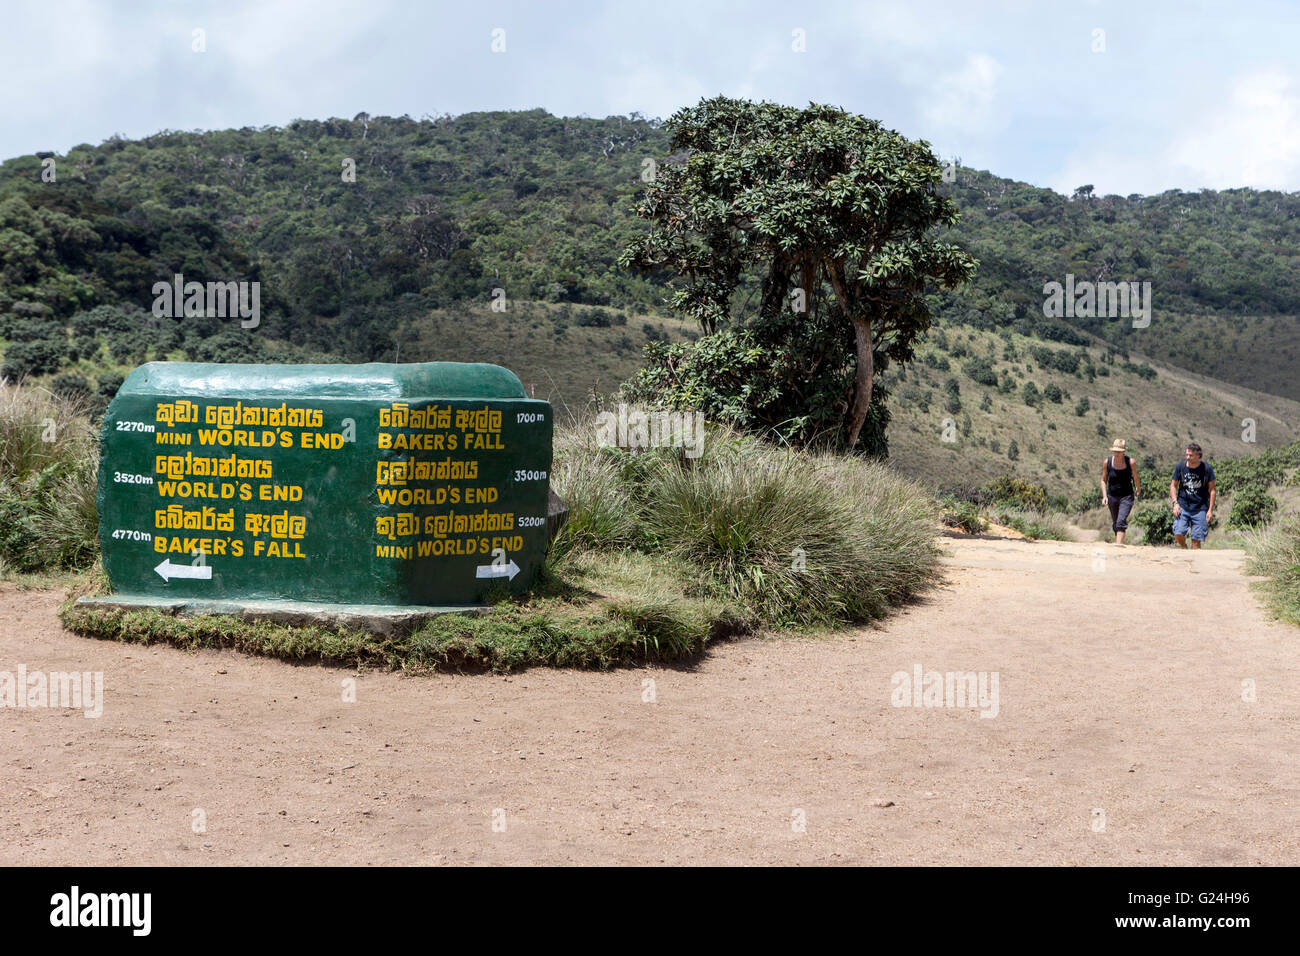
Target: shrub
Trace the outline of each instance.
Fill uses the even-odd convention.
[[[1043,396],[1050,402],[1057,404],[1062,403],[1064,395],[1061,389],[1054,383],[1049,383],[1043,391]]]
[[[947,357],[942,354],[932,351],[927,351],[923,357],[923,363],[928,367],[942,371],[949,371],[951,367],[950,363]]]
[[[1031,348],[1031,353],[1035,361],[1044,368],[1053,369],[1071,374],[1076,373],[1081,360],[1079,354],[1061,350],[1035,346]]]
[[[1256,485],[1262,488],[1283,482],[1289,463],[1285,449],[1269,449],[1256,456],[1235,458],[1215,463],[1217,489],[1224,494],[1234,493],[1237,488]]]
[[[945,410],[950,414],[954,415],[962,411],[962,405],[959,393],[956,387],[957,383],[954,379],[948,379],[949,386],[946,390],[944,404]]]
[[[1144,531],[1143,543],[1150,545],[1167,545],[1174,541],[1173,530],[1174,516],[1171,503],[1166,499],[1162,498],[1160,505],[1146,504],[1136,509],[1129,521],[1139,527]]]
[[[0,368],[0,376],[16,382],[28,376],[42,375],[56,371],[62,362],[67,350],[66,340],[38,339],[31,341],[13,342],[6,350],[3,364]]]
[[[1035,383],[1031,381],[1025,384],[1021,393],[1024,404],[1031,407],[1037,406],[1041,400],[1041,395]]]
[[[990,483],[987,487],[992,500],[998,503],[1018,506],[1041,512],[1045,511],[1047,506],[1047,493],[1044,487],[1024,479],[1008,476],[1002,476]]]
[[[1146,380],[1152,380],[1157,377],[1157,373],[1155,369],[1146,363],[1139,364],[1135,364],[1126,361],[1120,366],[1125,370],[1133,373]]]
[[[978,383],[987,386],[996,387],[998,383],[998,376],[992,364],[988,359],[981,357],[975,357],[966,361],[963,366],[964,373]]]
[[[1071,510],[1077,514],[1082,514],[1102,506],[1102,493],[1099,485],[1093,485],[1071,504]]]
[[[1231,511],[1227,525],[1228,528],[1252,528],[1268,524],[1279,508],[1279,501],[1266,493],[1264,486],[1252,484],[1240,488],[1234,492]]]
[[[987,529],[987,522],[982,516],[977,505],[969,501],[949,499],[942,503],[941,521],[947,527],[956,529],[968,534],[979,534]]]
[[[78,374],[72,373],[60,373],[51,380],[50,387],[55,396],[66,401],[72,401],[84,405],[88,404],[91,396],[90,385],[86,378]]]
[[[1000,508],[992,515],[998,524],[1011,528],[1032,539],[1055,540],[1068,540],[1069,536],[1064,521],[1058,517],[1025,510]]]

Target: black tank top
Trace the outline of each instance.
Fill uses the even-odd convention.
[[[1132,458],[1125,456],[1126,469],[1118,470],[1114,467],[1112,458],[1108,457],[1106,461],[1108,493],[1110,497],[1121,498],[1130,496],[1134,494]]]

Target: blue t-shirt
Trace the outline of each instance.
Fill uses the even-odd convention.
[[[1191,512],[1206,511],[1209,503],[1209,483],[1215,481],[1215,474],[1213,468],[1203,460],[1196,468],[1189,468],[1185,462],[1180,462],[1174,470],[1173,481],[1178,484],[1178,501],[1181,508]]]

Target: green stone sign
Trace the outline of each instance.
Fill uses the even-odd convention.
[[[163,363],[149,363],[131,372],[104,416],[98,496],[103,564],[117,594],[162,598],[312,602],[396,606],[459,606],[480,603],[491,590],[523,591],[533,584],[545,554],[553,413],[548,402],[529,399],[515,374],[493,365],[448,363],[299,366]]]

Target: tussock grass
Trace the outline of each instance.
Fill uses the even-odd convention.
[[[994,509],[993,518],[997,523],[1013,529],[1031,539],[1042,540],[1070,540],[1067,524],[1063,517],[1051,512],[1042,512],[1031,509],[1003,508]],[[1107,514],[1106,532],[1110,533],[1109,518]]]
[[[1250,554],[1245,567],[1250,574],[1265,576],[1269,579],[1260,585],[1273,611],[1279,618],[1300,627],[1300,515],[1291,514],[1280,519],[1265,531],[1246,533],[1246,546]]]
[[[664,556],[685,569],[685,582],[692,593],[717,596],[765,625],[800,627],[850,624],[874,620],[932,583],[938,563],[933,531],[938,511],[919,487],[882,465],[861,459],[808,453],[769,444],[725,428],[710,427],[698,458],[687,458],[680,449],[665,448],[636,453],[597,445],[590,429],[566,428],[557,438],[557,491],[571,507],[570,527],[557,545],[563,553],[571,549],[606,550],[594,528],[618,529],[609,539],[615,547]]]
[[[44,389],[22,385],[0,385],[0,562],[8,571],[41,572],[83,568],[93,563],[98,553],[98,519],[96,497],[98,454],[96,437],[81,405],[56,398]]]

